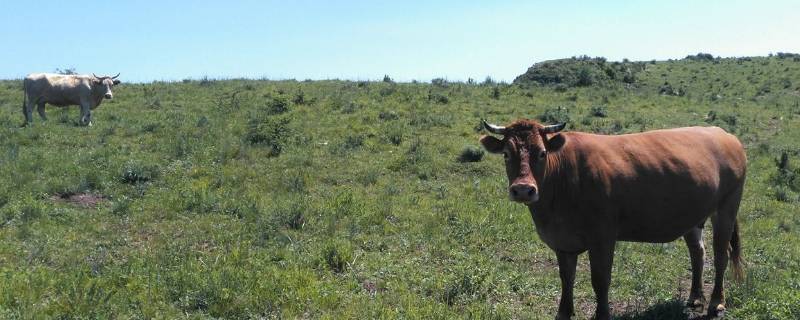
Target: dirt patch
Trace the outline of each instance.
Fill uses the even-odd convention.
[[[109,200],[103,195],[88,193],[75,193],[73,194],[57,194],[51,197],[51,200],[55,202],[65,203],[69,203],[75,205],[86,208],[95,208],[99,205]]]

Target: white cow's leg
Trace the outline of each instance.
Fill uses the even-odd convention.
[[[88,123],[90,119],[90,109],[88,105],[89,104],[81,104],[81,114],[80,121],[81,125],[88,125]]]
[[[46,114],[45,111],[45,102],[39,102],[38,105],[37,110],[42,120],[47,120]]]

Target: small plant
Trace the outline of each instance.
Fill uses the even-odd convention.
[[[500,97],[500,91],[498,86],[494,86],[492,89],[490,96],[491,98],[495,99],[499,99]]]
[[[481,161],[485,153],[483,149],[479,147],[473,146],[467,146],[462,149],[461,153],[457,159],[461,162],[477,162]]]
[[[387,87],[382,87],[379,91],[379,95],[382,97],[387,97],[392,95],[396,90],[395,86],[385,86]]]
[[[304,92],[300,89],[299,88],[292,100],[293,103],[297,105],[303,105],[307,102]]]
[[[330,270],[336,273],[341,273],[347,270],[349,264],[352,260],[353,250],[349,244],[342,241],[335,241],[329,244],[323,251],[323,259]]]
[[[590,115],[596,117],[604,118],[608,116],[607,108],[604,106],[598,105],[596,106],[592,106],[590,110]]]
[[[389,110],[391,111],[381,111],[378,116],[379,118],[380,119],[385,121],[390,120],[395,120],[399,118],[399,114],[398,116],[397,112],[393,111]]]
[[[428,99],[429,100],[439,104],[445,104],[449,103],[449,98],[446,96],[439,93],[433,93],[429,92]]]
[[[153,167],[144,165],[138,162],[132,161],[128,161],[123,167],[121,175],[121,182],[129,184],[137,184],[150,181],[155,177],[155,168]]]

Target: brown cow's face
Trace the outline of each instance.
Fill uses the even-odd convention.
[[[547,134],[555,132],[552,126],[545,127],[533,121],[521,120],[504,129],[502,140],[491,136],[483,136],[480,140],[487,152],[503,154],[509,182],[509,196],[512,201],[531,204],[539,200],[542,182],[548,159]]]

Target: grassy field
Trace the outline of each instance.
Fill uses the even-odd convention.
[[[0,81],[0,319],[54,318],[193,318],[437,318],[550,319],[555,315],[560,288],[555,256],[537,237],[526,207],[508,202],[502,158],[482,153],[478,143],[480,118],[502,124],[521,117],[553,121],[569,120],[568,130],[616,134],[690,125],[718,125],[737,135],[747,147],[749,165],[746,189],[739,214],[748,279],[741,283],[727,282],[728,319],[800,319],[800,61],[778,56],[741,59],[691,59],[638,63],[636,77],[617,82],[582,74],[577,85],[525,85],[453,83],[438,79],[429,83],[314,81],[199,80],[168,83],[126,84],[116,87],[114,101],[107,101],[94,112],[94,127],[78,127],[78,107],[64,109],[48,106],[49,120],[23,129],[21,80]],[[687,319],[683,304],[689,289],[689,256],[682,239],[668,244],[619,243],[617,247],[610,295],[614,315],[624,319]],[[586,255],[580,256],[575,292],[579,319],[589,318],[595,308]],[[708,263],[705,275],[708,296],[713,270]]]

